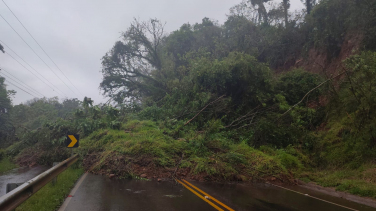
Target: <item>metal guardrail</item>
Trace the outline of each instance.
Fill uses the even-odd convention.
[[[76,154],[39,175],[28,181],[23,184],[0,198],[0,211],[10,211],[14,209],[36,192],[49,182],[55,177],[65,170],[71,165],[78,160],[78,155]]]

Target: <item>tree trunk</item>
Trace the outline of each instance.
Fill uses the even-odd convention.
[[[313,0],[306,0],[306,4],[307,14],[310,14],[311,10],[312,10],[312,6]]]
[[[266,9],[263,3],[260,3],[259,6],[259,13],[262,15],[264,23],[267,24],[268,22],[268,17]]]
[[[285,19],[285,26],[287,29],[288,23],[288,14],[289,4],[289,0],[283,0],[284,13]]]

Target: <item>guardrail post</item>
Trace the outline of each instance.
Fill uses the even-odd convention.
[[[6,193],[7,193],[15,189],[24,183],[8,183],[6,186]]]
[[[54,186],[57,182],[57,176],[53,178],[52,181],[52,185]],[[53,166],[55,166],[59,164],[59,162],[53,162]]]

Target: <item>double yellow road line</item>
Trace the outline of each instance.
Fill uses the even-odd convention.
[[[227,210],[232,211],[236,211],[216,199],[208,194],[197,187],[193,185],[187,181],[183,179],[182,180],[176,179],[176,181],[183,185],[186,188],[203,200],[213,207],[219,211],[226,211],[220,207],[221,206],[226,209]],[[211,201],[215,201],[218,205],[217,205]],[[198,192],[194,191],[197,190]],[[197,193],[200,192],[201,194]],[[218,206],[219,204],[220,206]],[[193,190],[194,189],[196,190]],[[204,195],[201,195],[202,194]]]

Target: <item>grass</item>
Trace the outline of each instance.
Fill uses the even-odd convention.
[[[84,172],[82,168],[78,168],[73,165],[58,176],[56,185],[53,185],[50,183],[46,185],[17,208],[16,211],[47,211],[56,210],[62,204],[64,200],[71,190],[74,185],[76,181]]]
[[[0,160],[0,173],[4,173],[5,172],[18,167],[17,165],[11,162],[9,158],[5,157],[4,158]]]
[[[351,127],[354,123],[350,115],[349,115],[334,121],[329,122],[327,126],[328,130],[322,130],[317,133],[318,142],[312,157],[315,161],[320,164],[320,167],[312,169],[300,175],[300,179],[305,182],[313,182],[325,187],[334,187],[337,191],[341,191],[360,196],[367,197],[376,198],[376,163],[374,159],[375,155],[375,151],[365,140],[374,140],[368,136],[369,131],[356,132],[355,128]],[[373,128],[373,124],[369,127]],[[353,129],[355,132],[351,132]]]
[[[376,165],[372,164],[365,164],[356,169],[352,169],[322,170],[314,169],[314,171],[305,173],[305,175],[300,179],[306,182],[314,181],[319,185],[326,187],[334,187],[338,191],[348,192],[348,193],[361,196],[366,197],[376,198]]]

